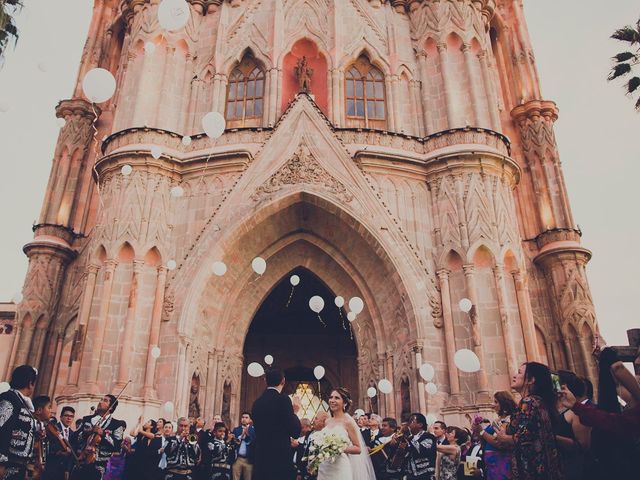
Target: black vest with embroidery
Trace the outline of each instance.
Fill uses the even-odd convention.
[[[35,435],[37,426],[36,422],[27,406],[16,391],[10,390],[0,394],[0,464],[15,461],[25,461],[33,457]]]
[[[113,454],[120,451],[126,428],[126,422],[111,417],[99,424],[104,432],[103,437],[96,450],[96,463],[101,464],[105,464]],[[79,430],[77,441],[77,445],[79,452],[86,445],[88,437],[91,435],[93,428],[100,418],[98,415],[90,415],[82,418],[82,424]]]

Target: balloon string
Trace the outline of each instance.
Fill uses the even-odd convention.
[[[327,326],[326,324],[322,319],[319,313],[317,315],[320,322],[323,326],[324,327],[326,328]]]
[[[208,163],[210,159],[211,155],[211,153],[209,153],[206,160],[202,170],[202,173],[199,182],[205,183],[204,179],[205,175],[205,173],[208,167]],[[206,195],[206,190],[205,193]]]
[[[339,308],[339,314],[342,322],[342,326],[345,331],[346,331],[346,325],[344,316],[342,314],[342,308]]]
[[[292,286],[290,294],[288,300],[286,304],[286,308],[288,308],[292,299],[293,294],[294,292],[295,286]]]
[[[96,166],[98,158],[98,149],[99,143],[97,138],[98,132],[96,125],[98,117],[97,113],[95,109],[95,103],[91,102],[92,111],[94,115],[93,120],[91,126],[94,132],[93,134],[94,154],[94,158],[93,171],[95,175],[96,179],[96,184],[97,192],[99,200],[100,207],[103,211],[104,205],[100,189],[99,177],[98,172]]]

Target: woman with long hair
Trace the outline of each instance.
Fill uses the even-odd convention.
[[[495,437],[503,426],[509,425],[512,416],[517,410],[517,405],[512,395],[509,391],[499,391],[494,394],[494,399],[493,406],[498,418],[483,429],[479,423],[476,427],[479,432],[479,436],[482,442],[482,449],[484,453],[484,471],[486,480],[506,480],[511,479],[511,469],[512,453],[510,447],[500,447]]]
[[[521,365],[512,379],[511,387],[519,393],[521,397],[516,413],[512,415],[508,427],[498,432],[496,438],[500,447],[512,446],[513,452],[511,470],[512,478],[516,480],[555,480],[564,479],[554,433],[554,427],[557,423],[556,402],[556,395],[554,391],[550,371],[547,366],[536,362],[528,362]]]

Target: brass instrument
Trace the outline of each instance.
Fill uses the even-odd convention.
[[[196,434],[189,434],[187,438],[187,440],[190,445],[194,445],[198,443],[198,438]]]

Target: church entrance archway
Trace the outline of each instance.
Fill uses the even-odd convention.
[[[258,362],[266,366],[264,356],[271,355],[274,359],[273,366],[284,369],[287,382],[284,392],[289,395],[296,395],[301,399],[302,407],[299,413],[300,417],[312,418],[318,410],[327,409],[327,399],[331,389],[340,386],[346,387],[352,394],[357,405],[358,386],[357,350],[350,324],[346,317],[346,311],[337,307],[334,302],[336,296],[319,277],[309,270],[299,267],[282,277],[262,303],[254,317],[245,338],[243,353],[244,360],[242,384],[241,410],[250,410],[254,401],[262,392],[265,387],[263,378],[253,378],[247,374],[247,365],[252,362]],[[326,305],[318,316],[309,308],[309,299],[315,295],[322,297]],[[314,376],[314,368],[319,365],[325,368],[325,375],[319,383]],[[289,283],[292,275],[300,277],[300,283],[294,287]]]

